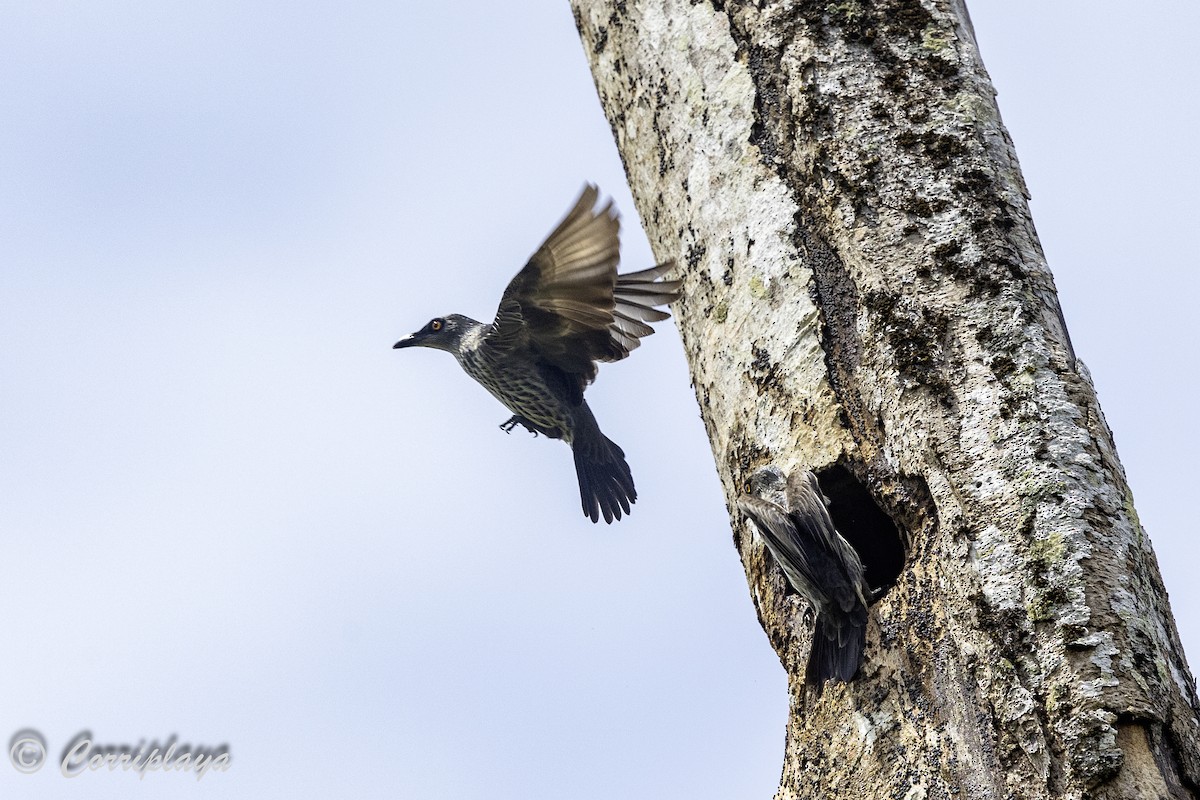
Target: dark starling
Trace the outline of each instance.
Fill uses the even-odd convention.
[[[603,435],[582,394],[597,373],[597,362],[623,360],[653,329],[646,323],[668,319],[669,313],[655,308],[678,298],[679,281],[659,280],[675,265],[670,261],[650,269],[618,276],[619,221],[610,201],[597,211],[598,189],[588,184],[574,206],[504,291],[494,322],[488,325],[458,314],[435,318],[420,330],[398,341],[393,348],[424,346],[452,352],[464,370],[515,414],[499,427],[509,433],[518,423],[529,431],[565,441],[572,447],[584,514],[596,523],[602,515],[607,523],[627,513],[638,495],[622,449]]]
[[[811,604],[816,614],[812,647],[806,671],[806,681],[819,686],[829,679],[848,681],[858,672],[864,653],[867,601],[873,594],[864,577],[864,569],[857,551],[836,531],[827,509],[827,502],[812,471],[797,472],[787,480],[779,469],[769,465],[757,471],[750,480],[750,494],[742,494],[737,501],[740,509],[752,519],[792,587]]]

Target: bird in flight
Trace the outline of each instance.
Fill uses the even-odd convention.
[[[675,265],[672,260],[646,270],[619,275],[619,221],[610,201],[597,210],[598,189],[588,184],[564,219],[505,288],[494,322],[486,324],[458,314],[434,318],[421,329],[397,341],[393,348],[428,347],[451,352],[464,370],[514,413],[500,428],[508,433],[518,424],[535,434],[563,440],[572,447],[584,514],[596,523],[602,515],[607,524],[627,513],[638,495],[623,450],[601,432],[584,396],[585,387],[596,377],[599,362],[617,361],[628,356],[653,329],[646,323],[666,320],[670,314],[656,307],[675,301],[679,294],[679,281],[661,279]]]
[[[750,480],[750,493],[739,496],[738,506],[755,524],[791,586],[810,603],[816,614],[812,647],[806,670],[806,682],[820,686],[830,679],[849,681],[857,673],[863,658],[868,601],[876,596],[867,583],[859,555],[836,529],[827,509],[828,501],[811,471],[794,472],[788,479],[777,467],[767,466],[756,471]]]

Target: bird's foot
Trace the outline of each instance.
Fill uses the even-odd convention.
[[[525,428],[536,437],[539,432],[529,421],[518,415],[515,415],[498,427],[506,433],[510,433],[519,424]]]
[[[815,625],[816,619],[816,614],[811,605],[806,605],[802,613],[802,626],[806,629],[810,629]]]

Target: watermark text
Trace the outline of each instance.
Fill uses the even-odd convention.
[[[228,745],[224,744],[212,747],[179,743],[174,733],[165,740],[140,740],[137,745],[98,743],[90,730],[84,730],[71,739],[63,750],[59,763],[59,770],[64,777],[75,778],[90,772],[135,772],[142,780],[149,771],[193,773],[198,781],[211,771],[223,772],[229,769],[231,758]],[[9,744],[9,757],[14,769],[27,774],[38,771],[44,764],[47,752],[45,740],[35,729],[22,729],[13,736]]]

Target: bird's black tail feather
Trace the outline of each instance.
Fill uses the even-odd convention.
[[[601,515],[607,523],[621,519],[623,513],[628,514],[632,503],[636,501],[637,495],[631,472],[621,448],[602,434],[594,422],[579,431],[572,445],[583,511],[593,522],[598,522]]]
[[[806,681],[821,687],[825,681],[835,679],[847,682],[853,678],[861,665],[865,643],[865,607],[863,619],[858,625],[856,620],[846,619],[834,619],[827,613],[818,616],[814,631],[812,647],[806,671]]]

